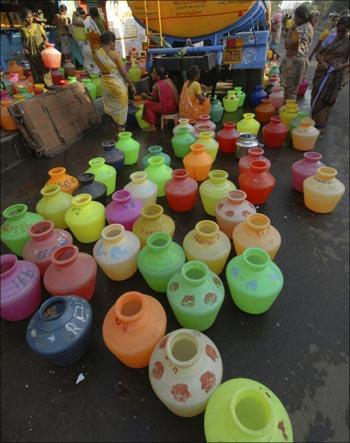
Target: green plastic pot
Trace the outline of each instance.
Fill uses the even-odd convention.
[[[28,212],[28,206],[24,204],[17,204],[10,206],[3,211],[3,215],[5,220],[1,227],[1,240],[12,252],[18,256],[22,256],[22,252],[25,245],[30,238],[28,232],[30,227],[37,222],[44,220],[42,216],[36,213]]]
[[[142,72],[138,65],[137,65],[133,62],[131,67],[128,72],[128,75],[133,82],[137,82],[141,79],[142,75]]]
[[[227,112],[235,112],[238,108],[239,103],[239,99],[236,95],[234,90],[230,90],[226,93],[228,94],[223,98],[223,102],[224,110]]]
[[[217,387],[207,403],[204,419],[205,438],[208,443],[217,442],[293,442],[293,431],[287,411],[279,399],[269,388],[254,380],[243,378],[236,378],[227,381]]]
[[[218,100],[216,94],[211,101],[210,120],[216,123],[220,122],[222,118],[224,110],[222,103]]]
[[[233,258],[228,264],[226,268],[226,276],[231,295],[235,304],[243,311],[250,314],[260,314],[266,312],[271,306],[281,292],[283,285],[283,276],[278,266],[271,260],[269,255],[265,250],[258,248],[246,248],[242,254]]]
[[[196,137],[190,132],[189,128],[185,127],[180,127],[172,138],[171,141],[172,146],[176,157],[182,158],[190,152],[190,146],[196,141]]]
[[[112,194],[116,187],[116,169],[109,165],[105,164],[105,159],[101,157],[95,157],[88,162],[90,166],[85,172],[88,173],[93,173],[95,177],[95,181],[105,184],[107,188],[107,196]]]
[[[203,331],[212,326],[215,321],[224,299],[225,290],[220,278],[208,268],[206,264],[200,261],[193,260],[184,264],[180,271],[173,275],[168,284],[167,293],[167,297],[170,305],[177,319],[181,326],[199,331]]]
[[[243,88],[239,86],[237,86],[233,89],[239,101],[238,102],[238,108],[243,107],[246,96],[245,92],[241,89]]]
[[[301,120],[305,119],[306,118],[310,118],[310,114],[308,112],[304,111],[299,111],[297,117],[291,120],[290,125],[290,134],[291,132],[291,131],[300,125]]]
[[[157,184],[157,197],[165,196],[165,192],[164,187],[166,182],[172,178],[172,170],[169,166],[165,165],[165,161],[163,157],[159,156],[153,156],[148,159],[148,165],[145,169],[146,174],[150,180]]]
[[[96,94],[96,88],[94,84],[92,83],[91,79],[85,79],[85,77],[82,81],[82,82],[90,97],[92,101],[96,100],[97,95]]]
[[[102,89],[101,80],[99,74],[90,74],[91,79],[91,83],[95,86],[96,90],[96,97],[101,97],[102,95]]]
[[[171,239],[170,235],[164,232],[156,232],[147,237],[147,243],[137,256],[137,266],[150,288],[157,292],[166,292],[168,283],[170,279],[175,273],[179,271],[185,262],[185,255],[182,247],[173,241]]]
[[[143,114],[144,104],[140,104],[139,106],[138,104],[138,109],[135,114],[135,117],[140,128],[143,129],[148,128],[150,125],[142,118]]]
[[[148,153],[144,156],[142,160],[142,164],[143,168],[146,168],[148,164],[148,159],[154,156],[159,156],[163,157],[166,165],[170,167],[171,160],[170,156],[167,154],[163,152],[163,148],[162,147],[157,145],[154,145],[149,147],[148,146],[147,151]]]
[[[119,149],[124,152],[124,161],[125,165],[132,165],[137,163],[140,149],[140,143],[132,138],[132,133],[128,131],[118,133],[118,140],[115,146]]]

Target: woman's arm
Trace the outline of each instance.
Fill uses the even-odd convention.
[[[121,75],[128,84],[130,87],[134,95],[136,95],[136,90],[135,86],[131,80],[128,75],[121,59],[119,55],[116,51],[109,51],[108,54],[111,58],[116,64]]]
[[[322,47],[317,51],[316,55],[316,59],[318,63],[326,69],[328,69],[329,66],[327,62],[326,63],[322,56],[322,55],[324,52],[324,48]]]
[[[141,93],[141,97],[144,99],[150,100],[152,101],[159,102],[159,92],[157,83],[155,83],[152,89],[152,94],[145,93]]]

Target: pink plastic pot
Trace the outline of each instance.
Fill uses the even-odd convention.
[[[37,309],[40,305],[41,297],[41,288],[40,273],[38,268],[35,264],[25,260],[18,260],[14,254],[5,254],[0,257],[1,272],[0,270],[1,287],[0,302],[1,318],[10,321],[19,321],[30,317]]]
[[[141,215],[141,211],[143,204],[140,200],[133,198],[131,192],[123,189],[116,192],[112,195],[112,201],[106,208],[106,218],[109,224],[118,223],[123,225],[127,230],[131,231],[134,223]]]
[[[268,159],[263,155],[265,151],[261,148],[250,148],[247,155],[243,157],[239,160],[239,172],[240,174],[246,171],[250,170],[250,162],[254,160],[263,160],[267,162],[269,168],[271,167],[271,163],[269,159]]]
[[[70,233],[62,229],[54,228],[54,223],[49,220],[44,220],[32,225],[29,230],[30,239],[24,247],[22,255],[24,259],[35,263],[39,269],[42,276],[51,262],[51,254],[61,246],[74,243]]]
[[[294,163],[291,168],[292,172],[292,181],[294,189],[299,192],[303,192],[303,183],[305,179],[316,174],[318,168],[325,165],[321,162],[322,156],[320,153],[313,151],[309,152],[305,152],[303,156],[304,158]]]

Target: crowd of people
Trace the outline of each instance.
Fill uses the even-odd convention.
[[[322,131],[326,128],[331,109],[335,103],[339,92],[349,79],[349,56],[350,42],[349,38],[350,26],[350,10],[345,10],[340,14],[336,13],[330,14],[326,29],[322,32],[312,52],[311,47],[315,31],[319,25],[321,16],[318,11],[311,12],[308,3],[303,3],[294,10],[294,19],[289,16],[284,20],[281,10],[277,11],[271,19],[271,43],[273,48],[280,43],[283,23],[286,29],[284,43],[286,53],[281,61],[280,68],[281,83],[284,88],[285,99],[296,99],[299,84],[305,77],[309,64],[315,54],[317,65],[312,84],[311,103],[312,117],[316,123],[316,127]]]
[[[96,7],[90,7],[87,13],[82,7],[78,7],[74,13],[71,20],[68,15],[66,6],[62,3],[51,24],[57,27],[58,47],[62,54],[63,60],[70,59],[77,65],[83,66],[90,73],[98,73],[99,71],[93,59],[92,51],[92,47],[97,38],[98,43],[101,35],[107,29],[104,21]],[[21,16],[23,24],[20,29],[20,33],[25,54],[31,66],[32,75],[36,83],[43,83],[48,87],[52,85],[50,74],[42,63],[40,54],[48,40],[46,33],[43,26],[46,22],[40,10],[33,12],[29,9],[23,9]]]
[[[284,88],[285,98],[296,98],[299,84],[305,76],[309,63],[315,54],[318,63],[313,80],[311,105],[313,118],[318,128],[322,130],[326,127],[331,109],[336,101],[339,92],[344,85],[349,74],[349,45],[350,15],[349,10],[331,16],[327,27],[321,35],[314,49],[310,52],[313,37],[321,18],[318,11],[310,12],[309,3],[303,3],[294,10],[294,17],[283,15],[280,9],[271,17],[271,35],[272,47],[280,43],[283,27],[286,28],[284,42],[286,53],[281,61],[280,68],[281,83]],[[135,86],[129,77],[122,60],[115,48],[116,37],[113,32],[107,31],[105,23],[96,8],[91,7],[87,14],[83,8],[78,7],[70,21],[65,4],[61,6],[53,21],[57,28],[63,58],[72,58],[85,67],[89,74],[97,72],[101,74],[102,89],[105,112],[111,116],[115,125],[115,133],[125,130],[128,108],[128,87],[132,94],[136,94]],[[199,84],[200,72],[197,66],[191,66],[179,97],[175,86],[164,70],[158,67],[153,69],[151,75],[154,85],[151,94],[142,93],[144,101],[143,119],[149,124],[145,130],[155,131],[161,114],[172,114],[178,112],[192,122],[203,114],[208,114],[210,110],[210,102],[206,95],[206,86]],[[42,26],[43,19],[38,11],[35,15],[29,10],[25,10],[22,15],[23,25],[20,29],[24,50],[31,66],[34,82],[50,85],[50,74],[41,61],[40,53],[47,42],[47,37]]]

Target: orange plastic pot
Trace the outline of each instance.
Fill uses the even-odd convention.
[[[195,143],[190,146],[191,152],[184,157],[183,161],[185,168],[188,172],[191,177],[198,182],[204,181],[208,178],[209,172],[211,168],[213,163],[213,159],[205,150],[204,145]]]
[[[155,347],[165,334],[167,321],[165,312],[161,304],[154,298],[136,291],[131,291],[123,294],[110,309],[105,318],[103,325],[102,333],[104,341],[108,349],[121,361],[127,366],[133,368],[142,368],[148,366],[151,355]]]
[[[48,173],[51,178],[47,181],[45,186],[49,184],[57,184],[61,187],[61,191],[71,194],[78,188],[79,184],[78,180],[74,177],[66,173],[66,169],[63,167],[56,167],[49,170]]]

